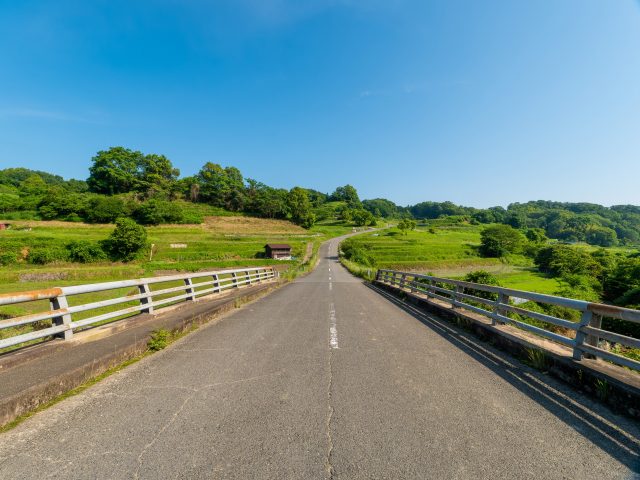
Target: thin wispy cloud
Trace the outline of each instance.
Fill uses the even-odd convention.
[[[0,109],[0,118],[28,118],[79,123],[97,123],[93,121],[83,117],[62,112],[27,108],[11,108],[7,109]]]

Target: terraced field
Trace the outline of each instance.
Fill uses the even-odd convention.
[[[448,278],[460,278],[473,270],[486,270],[496,275],[504,286],[543,293],[552,293],[558,290],[558,282],[537,272],[530,259],[520,256],[513,256],[507,259],[483,258],[478,254],[481,226],[465,225],[431,226],[427,225],[405,234],[396,229],[387,230],[355,237],[352,241],[364,246],[373,257],[378,268],[384,268],[427,273]]]
[[[109,281],[190,271],[201,271],[229,267],[277,265],[280,270],[300,264],[311,245],[314,252],[323,240],[350,231],[351,227],[339,223],[323,224],[311,230],[306,230],[286,221],[233,216],[207,218],[202,225],[164,225],[147,228],[149,242],[153,246],[148,256],[130,263],[104,262],[86,264],[65,262],[43,265],[32,265],[25,260],[30,250],[35,248],[63,246],[74,240],[85,240],[98,241],[106,238],[113,229],[114,225],[89,225],[75,222],[11,221],[12,229],[0,231],[0,252],[14,252],[20,260],[17,264],[2,266],[0,270],[0,293],[40,289],[55,286],[62,286]],[[290,243],[295,258],[290,261],[281,261],[264,258],[264,244],[269,243]],[[31,303],[0,308],[0,318],[26,314],[47,306]],[[97,293],[89,300],[100,301],[104,294]],[[0,330],[0,339],[3,334],[4,330]]]

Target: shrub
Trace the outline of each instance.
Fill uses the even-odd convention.
[[[63,248],[49,247],[41,247],[39,248],[35,248],[30,251],[27,256],[27,261],[32,264],[42,265],[51,263],[69,261],[69,255],[67,250]]]
[[[510,253],[519,253],[522,248],[524,237],[519,231],[508,225],[496,225],[484,229],[481,233],[481,240],[480,253],[486,257],[502,257]]]
[[[179,206],[174,203],[166,201],[154,199],[150,199],[139,206],[134,213],[134,217],[140,224],[149,225],[156,225],[164,223],[180,223],[183,221],[184,217],[183,213]]]
[[[113,223],[118,218],[125,215],[125,202],[121,197],[111,196],[96,196],[90,200],[88,209],[85,214],[85,220],[90,223]]]
[[[376,263],[375,259],[369,252],[371,246],[367,244],[356,244],[350,241],[344,241],[340,247],[344,257],[348,260],[367,267],[375,267]]]
[[[542,272],[551,274],[555,276],[563,276],[571,274],[584,275],[598,277],[602,275],[602,266],[586,251],[567,245],[559,244],[543,248],[539,251],[535,259],[535,263]]]
[[[0,265],[4,266],[11,265],[17,263],[17,256],[15,252],[0,252]]]
[[[164,349],[169,343],[171,335],[170,332],[164,329],[159,329],[152,332],[151,337],[147,344],[149,350],[155,352]]]
[[[473,272],[468,273],[464,278],[465,281],[479,284],[488,285],[500,286],[500,283],[497,277],[486,271],[482,270],[478,270]],[[465,288],[464,294],[465,293],[481,298],[492,300],[497,300],[498,296],[496,293],[482,291],[480,290]],[[482,308],[487,308],[483,304]]]
[[[64,218],[65,221],[72,222],[82,222],[82,218],[77,214],[75,213],[71,213]]]
[[[67,245],[70,260],[75,262],[86,263],[101,261],[106,259],[107,255],[99,244],[84,240],[79,241],[74,241]]]
[[[103,243],[103,249],[115,260],[130,261],[136,258],[136,256],[146,249],[147,243],[147,234],[145,228],[131,219],[122,217],[116,221],[116,227],[109,237]]]

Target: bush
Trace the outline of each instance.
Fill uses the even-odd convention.
[[[180,223],[183,221],[184,217],[183,213],[179,206],[174,203],[166,201],[154,199],[150,199],[139,206],[136,210],[134,214],[135,219],[141,224],[148,225],[156,225],[164,223]]]
[[[524,240],[523,236],[519,231],[508,225],[496,225],[484,229],[481,233],[481,239],[480,254],[486,257],[502,257],[510,253],[520,253]]]
[[[376,263],[375,259],[369,252],[371,246],[367,244],[361,244],[359,245],[351,241],[346,241],[341,244],[341,249],[344,257],[348,260],[367,267],[375,267]]]
[[[0,255],[0,265],[5,266],[11,265],[17,263],[17,256],[15,252],[1,252]]]
[[[84,240],[79,241],[74,241],[67,245],[67,248],[69,252],[69,257],[71,261],[83,263],[88,263],[95,262],[107,259],[107,255],[99,244]]]
[[[68,215],[62,220],[66,221],[71,222],[82,222],[83,220],[79,215],[75,213],[72,213]]]
[[[497,277],[486,271],[482,270],[478,270],[473,272],[468,273],[464,278],[465,281],[478,284],[500,286],[501,285]],[[464,294],[465,293],[481,298],[492,300],[496,300],[498,298],[498,294],[474,289],[465,288]]]
[[[27,261],[32,264],[43,265],[52,263],[68,261],[69,259],[69,255],[67,250],[63,248],[49,247],[41,247],[30,250],[27,256]]]
[[[134,220],[123,217],[116,220],[116,227],[109,237],[103,243],[103,249],[115,260],[128,261],[132,260],[147,248],[147,234],[145,228],[137,224]]]
[[[121,197],[97,196],[90,200],[89,207],[85,213],[85,220],[90,223],[113,223],[118,218],[125,215],[125,202]]]
[[[164,329],[160,329],[152,332],[151,337],[147,344],[149,350],[155,352],[164,349],[169,343],[171,337],[171,333]]]
[[[538,253],[535,259],[535,263],[541,271],[555,276],[578,275],[584,275],[599,278],[602,274],[602,266],[587,251],[566,245],[559,244],[542,248]]]

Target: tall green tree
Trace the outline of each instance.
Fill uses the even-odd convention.
[[[162,193],[169,193],[175,188],[177,179],[180,173],[179,169],[173,167],[172,163],[168,158],[163,155],[153,154],[144,155],[140,160],[139,171],[139,188],[146,192],[155,191]]]
[[[93,164],[90,168],[90,174],[87,182],[90,192],[110,195],[133,192],[141,193],[146,195],[159,194],[166,195],[177,187],[176,182],[179,175],[179,170],[174,168],[170,160],[163,155],[151,154],[145,155],[141,152],[119,146],[98,152],[92,160]]]
[[[90,173],[87,183],[91,192],[110,195],[141,190],[141,167],[144,161],[144,156],[141,152],[130,150],[120,146],[107,149],[109,150],[100,151],[92,159],[93,165],[89,168]]]
[[[287,204],[292,222],[305,228],[310,228],[315,222],[315,216],[312,210],[311,204],[308,193],[306,190],[300,187],[295,187],[289,191],[287,199]]]
[[[331,196],[331,200],[336,201],[345,201],[350,208],[359,208],[361,204],[357,191],[352,185],[347,184],[346,186],[337,187]]]
[[[246,201],[246,194],[243,176],[237,168],[233,167],[224,168],[218,164],[207,162],[202,168],[198,174],[197,179],[199,186],[199,196],[201,200],[216,206],[228,209],[234,211],[239,211],[243,209]]]
[[[497,225],[485,228],[481,233],[481,241],[480,252],[483,256],[490,257],[501,257],[507,254],[520,252],[524,241],[524,237],[519,231],[508,225]]]

